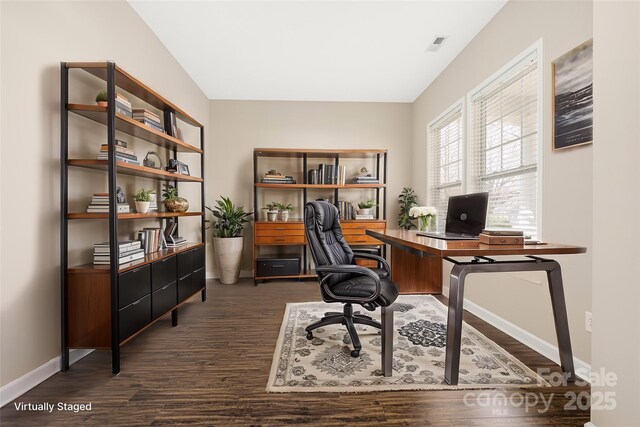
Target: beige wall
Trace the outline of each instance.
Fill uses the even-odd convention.
[[[248,101],[211,101],[211,139],[215,141],[215,149],[210,151],[206,161],[208,177],[213,184],[208,187],[206,201],[211,204],[222,195],[229,196],[238,204],[253,208],[253,149],[275,147],[309,148],[383,148],[389,151],[387,214],[389,227],[397,227],[397,197],[403,187],[411,184],[411,104],[391,103],[290,102]],[[293,215],[301,217],[301,199],[293,197],[290,191],[279,192],[270,190],[267,202],[281,200],[293,203],[296,208]],[[252,228],[246,231],[243,270],[251,270],[252,244]],[[212,257],[208,257],[208,274],[218,275],[212,264]],[[281,172],[289,174],[292,170],[281,164]]]
[[[594,124],[595,136],[593,170],[593,242],[593,340],[592,370],[597,373],[603,371],[617,376],[617,384],[604,384],[601,380],[592,385],[592,402],[602,402],[607,393],[614,393],[615,410],[605,410],[606,403],[592,407],[592,421],[597,427],[614,426],[640,426],[640,413],[637,408],[640,397],[640,296],[638,266],[640,262],[640,254],[637,243],[640,239],[640,229],[636,226],[617,228],[631,218],[634,224],[640,210],[638,186],[640,182],[640,75],[640,2],[594,2]],[[620,213],[611,223],[613,211]]]
[[[188,112],[207,127],[209,118],[209,101],[127,3],[123,1],[94,2],[2,2],[1,7],[1,82],[2,92],[0,173],[2,209],[1,226],[0,305],[0,384],[4,385],[60,355],[59,222],[59,206],[60,128],[59,123],[60,61],[90,61],[110,59]],[[72,224],[71,263],[91,261],[91,244],[107,238],[106,224],[91,221]],[[106,136],[105,127],[72,116],[71,152],[93,157]],[[106,190],[106,175],[93,172],[71,171],[72,187],[70,205],[82,209],[88,203],[91,193]],[[75,74],[78,78],[72,90],[75,101],[89,103],[104,83]],[[140,187],[153,185],[147,180],[124,179],[120,182],[131,192]],[[143,146],[134,142],[139,157],[156,146]],[[198,224],[191,223],[185,233],[192,235]],[[129,224],[130,229],[146,226],[146,223]],[[192,171],[199,174],[199,167],[194,165]]]
[[[440,113],[480,84],[539,39],[543,38],[543,56],[539,63],[544,67],[543,156],[541,167],[542,175],[542,239],[586,246],[591,252],[592,200],[591,188],[592,174],[592,147],[588,146],[554,153],[551,148],[551,61],[592,37],[592,4],[588,2],[510,1],[487,25],[414,103],[413,116],[413,184],[420,196],[425,200],[427,190],[425,164],[426,158],[427,124]],[[546,281],[543,274],[521,274],[516,276],[504,275],[469,277],[466,288],[466,297],[475,303],[555,346],[556,341]],[[590,357],[591,338],[584,328],[584,312],[591,310],[591,253],[585,255],[558,257],[563,269],[574,355],[589,363]],[[449,272],[445,269],[445,280]]]

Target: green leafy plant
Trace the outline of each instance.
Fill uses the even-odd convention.
[[[412,228],[416,228],[412,221],[412,218],[409,212],[411,208],[417,205],[417,196],[412,188],[404,187],[398,199],[398,202],[400,206],[400,210],[398,218],[398,225],[400,229],[410,230]]]
[[[151,194],[155,193],[155,191],[154,190],[150,190],[140,189],[134,195],[134,200],[138,202],[150,202],[151,200]]]
[[[278,210],[278,205],[280,205],[276,202],[272,202],[267,204],[266,205],[266,209],[268,209],[270,211]]]
[[[166,199],[174,199],[178,197],[178,189],[172,185],[164,183],[163,186],[162,196]]]
[[[376,201],[371,199],[369,200],[368,200],[361,202],[358,203],[358,207],[361,209],[369,209],[374,207],[378,205],[374,202]]]
[[[249,221],[254,212],[246,212],[243,207],[236,207],[228,197],[221,196],[221,200],[216,200],[216,205],[212,208],[206,206],[204,207],[212,213],[216,220],[213,226],[215,229],[215,236],[225,238],[240,237],[245,226]]]
[[[104,90],[100,90],[96,96],[95,101],[98,102],[108,101],[108,99],[107,92]]]
[[[275,204],[279,212],[287,211],[291,211],[293,208],[294,207],[290,204],[284,205],[286,204],[278,203]]]

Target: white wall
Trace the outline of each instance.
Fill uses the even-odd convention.
[[[637,269],[640,264],[638,245],[640,230],[635,224],[640,208],[638,185],[640,181],[640,31],[640,3],[597,1],[594,5],[594,122],[595,140],[593,152],[593,241],[593,320],[592,371],[617,375],[617,381],[606,384],[600,380],[592,384],[592,402],[600,402],[591,408],[592,421],[597,427],[614,426],[640,426],[638,406],[640,399],[640,277]],[[606,394],[616,402],[615,410],[607,410]]]
[[[586,246],[590,252],[585,255],[557,257],[562,266],[574,355],[587,362],[590,358],[591,338],[584,328],[584,312],[591,309],[591,298],[592,196],[591,192],[593,147],[589,146],[552,153],[551,124],[551,61],[592,37],[592,4],[588,2],[510,1],[502,9],[414,103],[413,116],[413,186],[422,198],[426,200],[426,147],[428,123],[452,104],[484,81],[539,39],[543,38],[543,56],[539,62],[544,73],[543,156],[541,165],[542,177],[542,238],[547,241]],[[469,276],[465,292],[468,299],[547,342],[555,345],[556,339],[545,276],[540,274]],[[448,283],[448,269],[444,269],[445,287]]]
[[[216,149],[211,151],[206,161],[210,180],[213,184],[207,188],[207,200],[210,204],[222,195],[229,196],[238,204],[253,208],[253,149],[278,147],[295,148],[366,148],[389,149],[387,215],[389,228],[397,227],[397,197],[403,186],[410,186],[411,144],[411,104],[391,103],[292,102],[264,101],[211,101],[211,137],[216,143]],[[252,270],[252,228],[245,231],[245,247],[242,270]],[[270,190],[269,200],[279,201],[291,196],[292,192],[285,190],[282,194]],[[301,217],[301,199],[286,199],[294,203],[296,210],[291,215]],[[217,276],[217,272],[213,268],[212,257],[208,257],[207,271]],[[286,164],[281,172],[290,174]]]
[[[60,354],[59,219],[60,121],[60,61],[84,61],[113,60],[124,69],[182,108],[207,127],[209,118],[209,101],[125,1],[92,2],[2,2],[1,7],[1,104],[0,174],[2,209],[1,225],[0,292],[0,384],[4,386]],[[71,262],[91,262],[91,246],[98,239],[107,240],[106,222],[83,221],[75,223],[71,241]],[[73,152],[95,156],[106,135],[105,127],[71,116],[73,130],[70,138]],[[106,175],[93,172],[72,171],[70,175],[73,183],[70,204],[81,209],[86,206],[92,192],[106,189]],[[90,103],[103,83],[74,74],[80,83],[71,89],[76,101]],[[139,187],[151,185],[148,180],[129,180],[124,181],[130,192]],[[154,146],[147,146],[136,154],[142,156]],[[128,227],[143,227],[143,223],[137,222]],[[199,166],[192,169],[199,174]],[[197,229],[198,222],[190,227]]]

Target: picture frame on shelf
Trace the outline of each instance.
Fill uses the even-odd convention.
[[[190,176],[189,167],[184,163],[178,161],[177,164],[177,173]]]
[[[553,149],[558,150],[593,143],[593,40],[591,39],[552,61],[553,115]]]

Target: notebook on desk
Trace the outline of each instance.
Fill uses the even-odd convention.
[[[488,192],[484,192],[455,196],[450,197],[448,201],[447,215],[444,233],[437,233],[419,232],[417,235],[445,240],[478,240],[480,232],[484,229],[485,225],[488,205]]]

